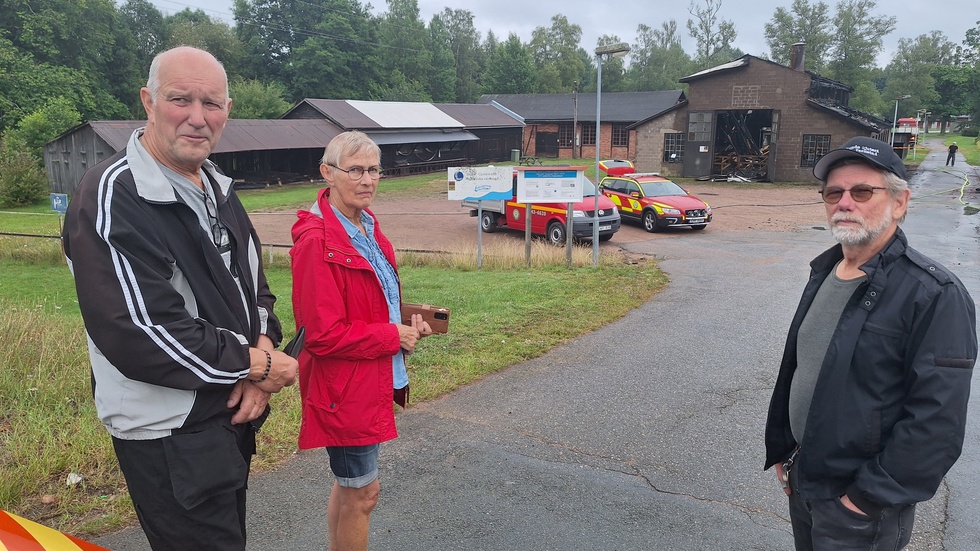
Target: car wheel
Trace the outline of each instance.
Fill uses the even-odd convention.
[[[656,232],[660,231],[658,220],[656,213],[652,210],[648,210],[643,213],[642,219],[642,223],[645,230],[649,232]]]
[[[702,224],[700,225],[693,225],[690,227],[694,230],[704,230],[707,226],[707,224]]]
[[[488,233],[494,233],[497,229],[497,213],[489,212],[483,212],[481,219],[481,228],[483,232]]]
[[[566,241],[566,235],[565,226],[559,222],[552,222],[548,227],[547,233],[546,235],[549,242],[554,245],[563,245]]]

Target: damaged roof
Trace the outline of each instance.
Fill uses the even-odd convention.
[[[632,123],[654,117],[687,100],[682,90],[669,90],[671,91],[603,93],[601,97],[601,119],[606,122]],[[525,121],[544,122],[572,122],[576,117],[576,94],[484,94],[477,102],[483,104],[495,102],[523,117]],[[596,121],[596,93],[578,93],[577,98],[577,121]]]
[[[867,113],[851,108],[846,105],[849,95],[854,89],[847,84],[823,77],[809,71],[804,72],[812,80],[805,101],[807,105],[846,120],[850,123],[865,130],[876,132],[882,132],[890,128],[890,123]],[[790,67],[747,54],[739,58],[679,79],[680,82],[689,82],[748,67],[752,61],[759,61],[775,65],[789,71],[795,71]]]
[[[877,132],[883,132],[892,126],[887,122],[874,116],[846,106],[840,105],[832,101],[823,99],[807,98],[806,104],[817,109],[829,112],[839,117],[846,119],[853,124],[867,130]]]
[[[755,56],[746,55],[726,63],[706,69],[688,76],[678,79],[679,82],[688,82],[708,76],[712,76],[716,74],[746,67],[750,64],[750,58]]]

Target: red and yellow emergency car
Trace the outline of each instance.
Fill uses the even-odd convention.
[[[639,221],[647,232],[656,232],[669,227],[686,226],[696,230],[704,230],[712,219],[712,210],[708,204],[685,190],[672,181],[655,173],[636,173],[632,162],[627,160],[606,160],[600,162],[599,167],[608,174],[601,179],[599,187],[602,193],[614,203],[623,219]]]

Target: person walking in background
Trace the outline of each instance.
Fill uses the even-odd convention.
[[[332,139],[326,148],[319,169],[327,185],[309,211],[300,211],[292,232],[293,301],[296,324],[306,330],[305,348],[300,357],[300,388],[303,412],[298,446],[303,449],[325,447],[335,480],[327,504],[329,550],[367,550],[370,516],[377,503],[380,491],[378,464],[381,443],[397,437],[392,400],[405,407],[409,392],[405,357],[414,351],[418,339],[431,333],[430,325],[415,313],[409,326],[402,323],[400,286],[393,247],[381,231],[376,217],[369,208],[376,194],[381,174],[380,148],[366,135],[359,132],[345,132]]]
[[[265,280],[258,238],[228,178],[206,159],[219,141],[231,107],[225,70],[210,53],[183,46],[156,55],[140,95],[148,123],[133,133],[126,148],[86,172],[74,194],[67,213],[62,238],[87,333],[97,413],[109,432],[141,526],[153,550],[245,550],[245,494],[257,427],[266,418],[270,395],[295,382],[298,363],[275,349],[283,334],[273,310],[275,299]]]
[[[956,152],[958,151],[958,147],[955,141],[948,147],[948,155],[946,161],[946,166],[955,166],[955,160]]]
[[[788,499],[796,550],[902,549],[910,540],[916,503],[930,499],[962,451],[972,372],[977,356],[975,303],[955,274],[910,247],[899,225],[904,219],[910,195],[902,162],[887,143],[859,136],[821,158],[812,171],[818,179],[833,237],[840,243],[811,261],[811,275],[791,325],[769,409],[765,435],[767,469],[773,466]]]

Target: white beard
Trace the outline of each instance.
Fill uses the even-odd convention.
[[[893,207],[890,203],[878,221],[866,220],[852,213],[839,212],[834,214],[831,219],[831,231],[834,238],[845,247],[858,247],[866,245],[874,241],[879,237],[890,227],[892,220]],[[836,224],[844,220],[858,222],[861,227],[841,226]]]

